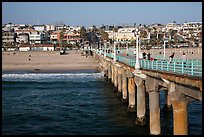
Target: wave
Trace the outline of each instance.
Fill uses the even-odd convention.
[[[79,82],[77,81],[83,82],[94,81],[98,80],[102,80],[103,76],[103,74],[101,73],[22,73],[24,74],[18,73],[13,73],[11,74],[2,74],[2,81],[5,82],[24,82],[32,81],[33,82],[55,82],[68,81]]]

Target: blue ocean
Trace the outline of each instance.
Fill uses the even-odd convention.
[[[135,126],[136,112],[127,113],[127,108],[128,104],[123,104],[120,98],[117,97],[112,84],[105,80],[102,73],[94,72],[81,72],[75,73],[69,72],[71,73],[2,73],[2,134],[5,135],[149,135],[149,109],[147,103],[147,115],[146,113],[147,123],[145,126]],[[192,103],[188,106],[189,118],[189,135],[202,135],[202,102],[197,101]],[[164,113],[161,108],[161,127],[163,135],[173,135],[173,119],[172,112]],[[163,107],[163,91],[160,94],[160,106]]]

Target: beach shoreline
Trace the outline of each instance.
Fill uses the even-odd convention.
[[[35,51],[19,52],[21,51],[6,52],[2,52],[2,73],[24,72],[41,73],[60,73],[79,72],[99,72],[100,70],[100,66],[98,62],[94,57],[90,56],[86,57],[87,56],[82,56],[81,51],[73,50],[72,50],[66,55],[60,55],[58,51],[47,52]]]

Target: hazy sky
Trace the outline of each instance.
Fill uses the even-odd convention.
[[[39,24],[54,24],[58,22],[63,21],[66,25],[75,26],[86,26],[86,27],[94,25],[116,25],[129,24],[133,25],[134,23],[139,24],[145,24],[147,25],[155,23],[159,23],[164,24],[175,21],[178,23],[183,23],[187,21],[202,21],[202,2],[2,2],[2,22],[3,24],[11,22],[11,23],[24,24],[38,24],[39,20]]]

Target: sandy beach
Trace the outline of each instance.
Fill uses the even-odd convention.
[[[66,55],[60,55],[59,51],[45,51],[47,52],[39,51],[28,51],[24,52],[20,51],[6,52],[2,52],[2,72],[20,71],[39,72],[59,72],[88,71],[99,71],[100,66],[98,62],[94,57],[90,56],[86,57],[81,55],[81,51],[74,50],[70,50],[68,54]],[[179,58],[181,57],[183,52],[185,52],[188,59],[202,59],[202,48],[193,48],[183,49],[179,48],[181,49],[166,49],[166,56],[168,56],[173,52],[175,52],[175,58]],[[154,50],[150,51],[154,57],[154,55],[159,55],[159,52],[163,52],[163,50],[161,49]]]
[[[22,52],[18,51],[8,52],[2,52],[2,72],[19,71],[41,72],[59,72],[80,71],[98,71],[99,69],[99,64],[97,60],[94,57],[90,56],[86,57],[81,55],[81,51],[74,50],[70,50],[68,54],[66,55],[60,55],[59,51],[45,51],[47,52],[39,51],[34,51]]]

